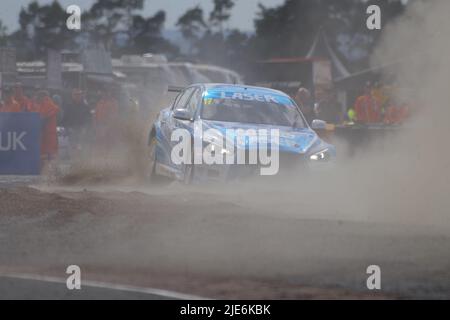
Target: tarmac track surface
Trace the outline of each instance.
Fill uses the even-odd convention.
[[[209,188],[189,188],[175,185],[162,188],[93,187],[89,188],[31,187],[14,185],[0,190],[0,274],[23,273],[64,278],[67,266],[74,264],[81,266],[82,280],[101,281],[123,285],[164,289],[210,298],[240,299],[389,298],[450,298],[450,237],[447,229],[430,226],[419,226],[377,222],[333,212],[320,215],[312,211],[321,206],[304,200],[302,213],[297,209],[288,210],[263,191],[255,196],[261,199],[259,207],[246,200],[246,196],[223,192],[219,198]],[[0,278],[0,298],[17,298],[27,287],[34,288],[24,298],[51,297],[52,293],[61,298],[74,298],[60,287],[24,280]],[[366,289],[366,267],[374,264],[380,266],[382,271],[382,290],[375,292]],[[149,298],[143,294],[113,293],[103,289],[92,289],[82,298]],[[285,203],[287,198],[279,199]]]
[[[78,289],[68,290],[65,279],[60,278],[46,277],[31,275],[19,275],[0,275],[0,285],[1,299],[6,300],[71,300],[163,300],[184,299],[194,300],[205,299],[201,297],[185,295],[173,292],[149,288],[142,288],[103,283],[84,281],[83,286]]]

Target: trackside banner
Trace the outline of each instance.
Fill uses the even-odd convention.
[[[0,174],[7,175],[38,175],[40,172],[40,135],[41,121],[38,113],[0,113]]]

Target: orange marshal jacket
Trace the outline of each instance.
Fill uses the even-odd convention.
[[[2,105],[0,105],[0,112],[22,112],[26,110],[22,110],[22,109],[19,103],[17,102],[12,98],[10,98]]]
[[[376,123],[381,122],[381,107],[379,102],[374,98],[370,96],[365,95],[357,98],[355,105],[356,120],[363,123]]]
[[[56,155],[58,151],[57,124],[57,115],[60,109],[49,97],[45,97],[41,103],[34,102],[30,111],[39,113],[43,122],[41,132],[41,155]]]

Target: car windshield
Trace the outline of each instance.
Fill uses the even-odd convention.
[[[279,95],[249,94],[222,92],[208,92],[203,99],[203,105],[200,117],[205,120],[244,123],[283,126],[287,126],[299,128],[304,128],[306,126],[299,110],[293,101],[288,97]]]

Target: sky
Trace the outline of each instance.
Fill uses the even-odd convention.
[[[199,5],[203,8],[205,12],[209,12],[212,8],[213,0],[144,0],[145,4],[142,16],[150,16],[161,9],[165,11],[167,16],[165,25],[166,29],[174,29],[177,19],[189,8]],[[246,31],[250,31],[254,30],[253,21],[258,8],[258,2],[266,6],[270,7],[282,4],[285,0],[235,0],[235,4],[229,24],[229,28],[237,28]],[[14,31],[19,27],[18,22],[18,15],[21,7],[27,6],[32,1],[28,0],[1,0],[0,5],[0,19],[8,28],[9,32]],[[82,10],[89,9],[95,0],[60,0],[61,6],[66,7],[72,4],[79,5]],[[52,2],[52,0],[37,0],[41,4],[46,4]]]

